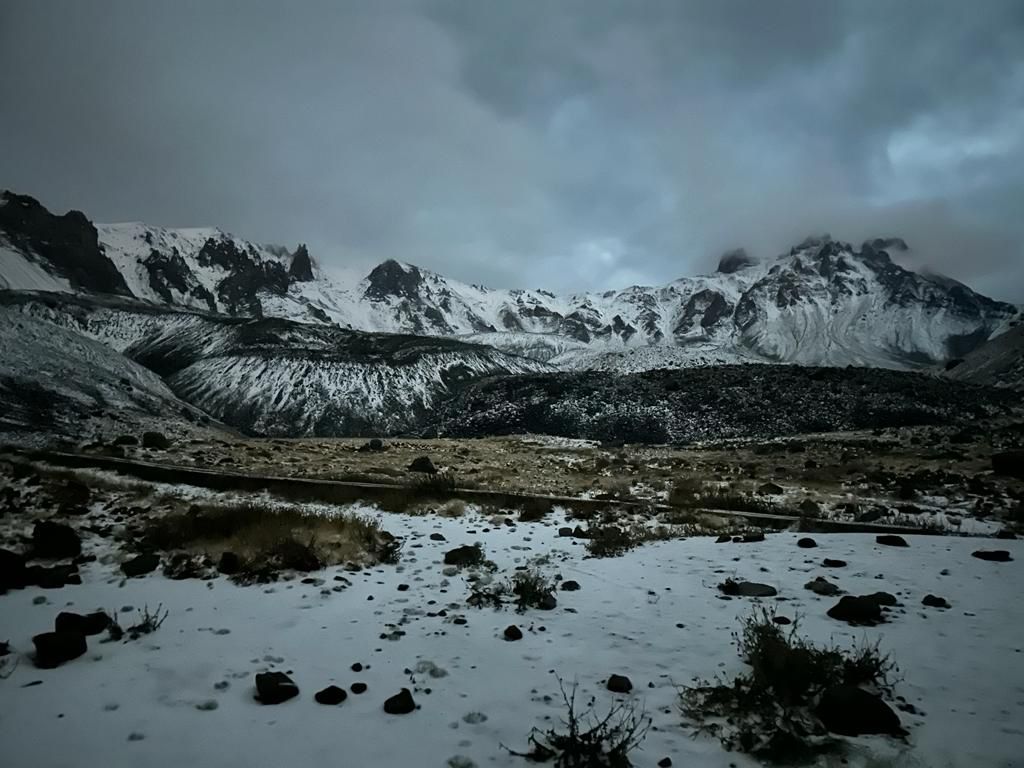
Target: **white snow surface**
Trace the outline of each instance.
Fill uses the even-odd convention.
[[[71,292],[70,285],[66,279],[52,274],[46,270],[28,254],[14,248],[2,238],[0,238],[0,290],[35,290],[65,292]]]
[[[124,581],[113,564],[85,564],[82,585],[49,592],[34,588],[0,595],[0,634],[19,655],[30,651],[32,634],[49,630],[57,612],[163,605],[170,613],[159,632],[130,643],[91,644],[88,654],[55,670],[36,670],[26,657],[0,685],[0,743],[6,768],[52,768],[88,765],[245,767],[257,765],[436,766],[528,766],[501,748],[525,749],[530,728],[556,726],[563,713],[557,679],[579,684],[579,700],[595,697],[598,715],[619,699],[603,687],[609,673],[627,674],[655,726],[633,760],[635,766],[653,766],[666,755],[678,766],[755,766],[754,762],[682,727],[676,704],[677,684],[743,670],[729,637],[756,601],[720,599],[714,585],[729,575],[771,583],[780,590],[780,599],[764,601],[790,617],[801,615],[801,631],[819,642],[875,642],[898,662],[902,679],[895,691],[924,712],[924,716],[899,715],[910,733],[907,743],[880,737],[850,739],[852,767],[880,757],[894,760],[886,765],[951,768],[1019,766],[1024,734],[1024,668],[1020,653],[1024,614],[1021,541],[1000,541],[1017,559],[1005,565],[971,558],[978,539],[908,536],[909,549],[878,547],[868,535],[815,535],[820,547],[809,552],[795,548],[796,534],[772,534],[763,543],[715,545],[708,537],[649,544],[616,559],[584,559],[580,544],[556,537],[557,525],[494,526],[475,514],[459,519],[385,514],[383,526],[406,539],[402,566],[380,566],[354,574],[329,568],[323,587],[294,581],[266,587],[237,587],[226,581],[171,581],[157,575]],[[580,592],[560,592],[556,611],[524,613],[465,608],[466,573],[444,578],[441,560],[446,549],[480,540],[502,573],[545,554],[540,570],[580,581]],[[846,559],[850,567],[826,574],[852,594],[890,590],[907,606],[878,628],[854,629],[824,616],[835,600],[814,596],[802,584],[824,571],[816,565],[824,555]],[[276,707],[254,702],[253,674],[270,669],[286,671],[302,690],[299,697]],[[331,683],[348,688],[356,680],[370,687],[337,707],[315,704],[312,694]],[[403,687],[410,688],[420,709],[406,716],[388,716],[382,702]],[[921,607],[922,596],[939,593],[953,604],[949,611]],[[521,642],[505,642],[501,631],[513,622],[525,631]],[[336,571],[353,583],[341,593],[328,592]],[[407,634],[395,640],[380,638],[398,627]],[[85,547],[103,555],[103,545],[95,538]],[[429,541],[429,533],[443,533],[445,542]],[[447,617],[426,617],[448,605]],[[349,669],[356,661],[367,667],[357,674]]]

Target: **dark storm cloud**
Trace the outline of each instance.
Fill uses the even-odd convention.
[[[177,226],[215,224],[252,239],[290,243],[306,240],[325,263],[362,269],[384,258],[401,258],[472,282],[571,289],[658,282],[712,268],[721,249],[740,245],[770,256],[813,231],[853,240],[876,234],[900,234],[911,243],[910,264],[935,268],[1003,298],[1024,301],[1024,5],[1017,0],[973,2],[632,2],[613,0],[263,2],[36,2],[9,0],[0,5],[0,185],[31,192],[55,208],[81,207],[98,220],[138,219]]]

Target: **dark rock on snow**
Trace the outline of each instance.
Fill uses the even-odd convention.
[[[163,433],[152,431],[143,432],[142,441],[142,446],[146,448],[162,450],[168,450],[171,446],[170,440]]]
[[[60,559],[77,557],[81,552],[81,541],[79,535],[74,529],[67,525],[50,521],[40,521],[35,524],[32,535],[33,554],[37,557],[49,559]]]
[[[383,706],[385,712],[394,715],[402,715],[410,713],[414,711],[416,707],[415,702],[410,692],[407,688],[402,688],[399,693],[387,699]]]
[[[503,632],[504,639],[508,641],[516,641],[522,639],[523,635],[522,631],[515,625],[510,625]]]
[[[561,589],[564,591],[576,591],[580,589],[580,586],[578,582],[574,580],[567,580],[561,583]]]
[[[855,686],[849,685],[840,685],[825,691],[820,700],[815,713],[829,731],[846,736],[856,736],[864,734],[877,734],[900,735],[904,733],[898,716],[893,709],[878,696]]]
[[[832,568],[846,567],[847,564],[846,561],[835,559],[825,558],[822,563],[823,567]]]
[[[978,550],[972,553],[972,556],[978,559],[993,562],[1011,562],[1013,559],[1008,550]]]
[[[353,694],[358,695],[365,693],[368,688],[367,684],[363,682],[355,682],[350,685],[350,688]]]
[[[24,556],[6,549],[0,549],[0,594],[10,589],[18,589],[28,585],[28,578]]]
[[[951,606],[945,598],[944,598],[930,594],[923,598],[922,603],[924,606],[941,608],[950,608]]]
[[[814,548],[818,546],[815,540],[809,537],[805,537],[797,540],[797,546],[801,548]]]
[[[335,685],[330,685],[315,694],[314,698],[318,703],[326,705],[338,705],[346,700],[347,694],[345,690]]]
[[[724,594],[731,596],[752,597],[770,597],[778,594],[775,588],[765,584],[743,581],[735,581],[731,579],[727,579],[726,581],[718,585],[718,589]]]
[[[876,542],[882,545],[898,547],[907,547],[909,546],[905,539],[899,535],[889,534],[884,534],[876,536]]]
[[[240,558],[236,553],[228,551],[224,551],[219,559],[217,569],[221,573],[227,575],[233,575],[239,573],[242,567],[242,563]]]
[[[481,551],[479,547],[474,545],[464,545],[451,550],[446,553],[444,557],[444,564],[449,565],[463,566],[475,564],[480,561]]]
[[[299,689],[289,676],[279,671],[256,673],[255,681],[257,692],[256,699],[266,705],[275,705],[293,698],[298,695]]]
[[[612,674],[608,679],[606,685],[606,689],[614,693],[625,694],[630,692],[633,687],[631,680],[627,676],[615,674]]]
[[[60,633],[77,633],[86,636],[98,635],[103,632],[112,624],[112,619],[104,612],[98,611],[87,615],[83,615],[71,612],[60,612],[55,620],[55,632]]]
[[[154,553],[144,553],[122,563],[121,568],[125,575],[130,578],[144,575],[156,570],[160,563],[160,559],[158,555]]]
[[[830,582],[826,579],[822,577],[818,577],[813,580],[805,584],[805,588],[821,596],[834,596],[840,594],[842,590],[836,585]]]
[[[79,657],[86,653],[87,647],[85,635],[79,632],[64,631],[60,632],[55,631],[39,634],[33,637],[33,641],[36,651],[34,662],[37,667],[47,669],[55,668],[61,664]]]
[[[853,626],[873,626],[884,621],[880,604],[869,596],[843,596],[836,605],[827,612],[828,616],[837,620],[846,622]]]

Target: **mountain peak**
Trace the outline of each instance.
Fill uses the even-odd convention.
[[[418,290],[423,281],[423,276],[417,267],[390,259],[381,263],[370,272],[366,279],[367,286],[364,292],[365,297],[373,299],[382,299],[390,297],[413,298],[418,295]]]
[[[289,269],[289,273],[290,277],[299,282],[310,282],[314,280],[314,276],[312,266],[312,262],[305,244],[300,244],[291,257],[291,263]]]
[[[716,271],[721,274],[731,274],[756,264],[756,260],[749,256],[744,248],[737,248],[724,253],[721,257]]]

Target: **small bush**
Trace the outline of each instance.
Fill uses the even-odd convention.
[[[588,532],[589,536],[586,546],[588,553],[595,557],[614,557],[619,556],[641,544],[645,539],[645,530],[636,528],[630,528],[614,525],[591,526]]]
[[[632,768],[629,754],[644,741],[652,721],[633,701],[617,704],[603,717],[597,718],[589,708],[580,713],[577,709],[575,684],[567,694],[563,682],[559,680],[560,689],[567,709],[567,716],[562,722],[565,731],[561,732],[553,728],[546,731],[533,730],[529,737],[530,750],[524,753],[508,750],[512,755],[523,757],[532,762],[553,762],[554,768]]]
[[[471,588],[471,593],[466,603],[475,607],[490,606],[500,610],[507,602],[514,602],[519,613],[531,608],[548,610],[556,606],[556,587],[554,583],[542,575],[539,571],[529,569],[516,573],[510,580],[494,581],[485,584],[475,583]]]
[[[701,731],[718,737],[726,749],[750,753],[772,762],[793,763],[811,760],[818,754],[834,749],[836,744],[813,712],[824,691],[839,685],[871,686],[882,692],[891,693],[895,667],[889,657],[880,653],[877,646],[868,645],[844,651],[834,647],[816,647],[797,635],[797,621],[787,630],[775,623],[773,611],[761,609],[743,620],[741,631],[736,637],[738,652],[750,669],[731,680],[700,681],[680,692],[681,712]]]
[[[672,506],[691,507],[697,504],[699,497],[704,493],[704,482],[694,477],[686,477],[673,480],[667,499],[667,503]]]
[[[109,612],[110,623],[107,629],[109,640],[118,641],[127,635],[128,639],[135,640],[142,636],[157,632],[170,613],[160,603],[152,613],[146,604],[142,610],[138,611],[138,618],[135,623],[124,630],[117,621],[117,612]]]

